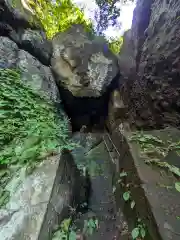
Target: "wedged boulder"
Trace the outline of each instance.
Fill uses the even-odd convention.
[[[62,86],[67,89],[76,97],[98,97],[102,95],[115,77],[119,73],[118,65],[116,57],[108,48],[106,42],[95,40],[91,40],[89,35],[85,31],[81,25],[73,25],[70,29],[63,33],[59,33],[54,37],[52,41],[53,49],[53,53],[51,62],[52,68],[57,76],[57,78],[61,85]]]
[[[0,232],[1,240],[23,240],[27,239],[36,240],[48,240],[52,238],[54,227],[60,223],[64,218],[68,218],[70,213],[70,209],[86,201],[85,196],[86,189],[84,188],[85,178],[81,175],[76,166],[70,153],[65,151],[60,155],[54,156],[46,159],[38,165],[32,174],[26,176],[26,169],[24,168],[17,172],[9,183],[6,188],[10,193],[10,198],[4,209],[0,209]]]
[[[33,56],[27,52],[18,48],[17,44],[10,40],[9,38],[5,37],[0,37],[0,53],[1,57],[0,62],[0,67],[3,68],[19,68],[21,71],[21,79],[29,84],[37,93],[41,93],[41,92],[54,102],[56,102],[60,101],[59,93],[53,76],[50,69],[41,63]]]

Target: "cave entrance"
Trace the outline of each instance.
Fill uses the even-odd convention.
[[[74,97],[70,91],[66,89],[59,85],[59,90],[61,98],[61,103],[64,110],[68,116],[71,122],[72,130],[72,132],[78,132],[84,126],[86,126],[87,131],[91,132],[92,130],[99,131],[103,131],[105,127],[105,123],[108,116],[108,107],[110,96],[111,94],[114,90],[119,88],[119,84],[120,74],[116,74],[118,75],[113,79],[111,83],[108,87],[106,91],[102,96],[97,98],[91,97]]]

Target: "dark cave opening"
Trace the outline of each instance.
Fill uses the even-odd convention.
[[[72,132],[76,132],[81,130],[80,129],[85,125],[89,132],[93,129],[100,131],[104,130],[105,124],[108,114],[108,105],[110,97],[111,94],[114,90],[119,88],[120,73],[118,73],[115,78],[111,81],[111,84],[107,87],[106,91],[102,96],[97,98],[91,97],[74,97],[70,91],[66,89],[64,89],[59,83],[58,86],[59,90],[61,99],[61,103],[62,107],[66,113],[70,120],[72,128]]]

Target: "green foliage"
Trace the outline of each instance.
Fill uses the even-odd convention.
[[[141,149],[146,155],[150,157],[150,160],[147,160],[146,163],[155,163],[157,166],[168,169],[171,172],[176,176],[179,178],[180,176],[180,169],[177,167],[166,162],[160,161],[159,161],[161,157],[166,157],[170,151],[175,151],[179,156],[180,154],[180,141],[177,142],[167,141],[167,143],[163,142],[162,140],[157,137],[141,132],[142,133],[134,134],[130,139],[131,141],[135,141],[139,143]],[[175,188],[179,193],[180,191],[180,186],[179,182],[176,182],[175,184]]]
[[[129,141],[134,141],[139,143],[141,150],[154,161],[154,160],[158,160],[163,157],[166,157],[170,151],[175,151],[179,156],[180,154],[180,141],[176,142],[171,142],[173,141],[169,140],[165,142],[160,139],[160,138],[153,136],[149,134],[145,134],[142,132],[133,134]]]
[[[60,227],[60,229],[54,233],[52,240],[74,240],[78,239],[76,237],[76,232],[72,229],[70,227],[72,220],[71,218],[66,218],[68,219],[64,219],[61,224]]]
[[[96,31],[98,35],[103,35],[105,30],[110,26],[117,26],[118,22],[117,19],[120,15],[120,9],[115,5],[120,1],[118,0],[96,0],[96,2],[99,7],[99,11],[95,11],[95,17],[97,24]]]
[[[135,201],[133,199],[131,202],[131,208],[132,210],[135,206]]]
[[[111,38],[109,41],[109,47],[112,52],[116,54],[118,54],[120,52],[123,42],[123,37],[119,37],[121,38]]]
[[[124,201],[128,201],[130,198],[130,191],[125,192],[123,193],[123,197]]]
[[[175,188],[179,193],[180,191],[180,182],[176,182],[175,184]]]
[[[73,240],[80,239],[76,237],[79,235],[75,232],[78,230],[74,227],[70,225],[72,225],[72,219],[70,218],[66,218],[68,219],[64,219],[61,224],[59,230],[58,230],[54,233],[53,238],[52,240]],[[83,235],[88,236],[92,235],[94,231],[98,228],[98,221],[99,220],[90,218],[91,219],[85,220],[84,219]]]
[[[127,172],[122,171],[119,176],[121,177],[119,178],[126,177],[127,176]]]
[[[56,0],[54,4],[52,1],[40,0],[36,0],[35,2],[32,0],[28,0],[29,4],[44,27],[45,30],[47,34],[47,37],[51,39],[55,34],[59,32],[63,32],[69,28],[73,24],[83,24],[87,31],[93,31],[92,23],[89,20],[85,19],[83,12],[70,1],[72,0]]]
[[[16,70],[5,69],[0,71],[0,83],[1,87],[0,96],[0,118],[1,122],[0,129],[0,164],[31,164],[49,155],[59,153],[64,148],[72,149],[73,145],[68,138],[68,119],[63,116],[59,118],[53,106],[44,96],[40,96],[27,86],[21,81],[20,72]]]
[[[133,229],[131,233],[133,239],[137,239],[140,238],[144,239],[146,235],[145,224],[144,224],[139,221],[139,223],[136,228]]]
[[[98,35],[103,35],[105,31],[106,31],[108,27],[114,27],[119,28],[121,27],[121,23],[119,23],[118,19],[120,15],[121,11],[121,7],[117,6],[120,4],[122,6],[128,3],[132,3],[135,1],[133,0],[95,0],[98,6],[99,6],[99,10],[95,11],[95,16],[94,16],[97,23],[96,31]]]
[[[95,230],[96,231],[98,227],[98,219],[96,219],[90,218],[89,220],[85,220],[84,223],[83,233],[85,236],[89,236],[93,234]]]

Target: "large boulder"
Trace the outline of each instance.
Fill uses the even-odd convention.
[[[58,89],[52,74],[50,68],[46,67],[33,56],[27,52],[18,48],[17,44],[12,41],[7,37],[0,37],[0,53],[1,57],[0,62],[0,67],[7,68],[17,68],[21,70],[21,78],[23,81],[28,83],[37,93],[41,93],[45,95],[51,100],[54,102],[58,102],[60,99]]]
[[[118,73],[118,66],[116,57],[112,54],[107,45],[105,41],[92,40],[88,34],[81,25],[73,25],[70,29],[63,33],[59,33],[54,37],[52,42],[53,46],[53,54],[51,62],[52,68],[57,76],[58,80],[62,86],[70,91],[74,96],[79,97],[98,97],[102,95],[115,77]]]
[[[50,60],[52,52],[52,46],[51,42],[47,38],[45,32],[43,31],[43,27],[39,20],[35,16],[30,10],[27,5],[25,0],[14,0],[16,1],[9,0],[5,0],[0,3],[0,36],[5,36],[9,38],[18,45],[19,48],[23,49],[31,54],[39,60],[43,65],[50,66]]]
[[[180,76],[179,63],[179,51],[180,47],[179,43],[180,21],[180,2],[176,0],[165,1],[155,0],[157,1],[147,0],[137,0],[137,6],[134,12],[133,22],[131,32],[131,39],[134,47],[132,55],[135,57],[136,64],[135,69],[136,74],[130,77],[126,70],[126,77],[129,77],[126,88],[124,101],[128,104],[130,115],[133,116],[132,123],[133,121],[137,127],[163,127],[168,125],[179,126],[180,122],[180,103],[179,99],[180,91],[180,85],[178,81]],[[119,66],[123,71],[123,64]]]

